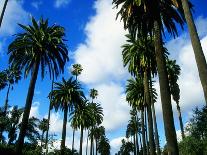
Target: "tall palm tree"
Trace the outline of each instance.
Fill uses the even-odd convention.
[[[17,144],[17,153],[21,155],[25,135],[27,126],[34,93],[35,86],[39,70],[41,67],[41,75],[43,79],[46,70],[48,70],[50,75],[55,75],[55,76],[64,71],[64,67],[67,61],[69,60],[68,55],[68,51],[64,41],[65,32],[63,27],[56,25],[49,26],[48,21],[41,18],[38,23],[32,16],[32,25],[27,26],[19,24],[19,25],[23,30],[23,32],[15,35],[16,37],[14,41],[10,44],[8,49],[9,59],[9,63],[16,66],[21,69],[19,70],[23,70],[26,78],[31,71],[31,78],[27,95],[25,107],[19,136]]]
[[[81,73],[83,70],[82,66],[80,65],[82,64],[73,64],[72,67],[72,71],[71,69],[72,76],[73,74],[76,78],[76,82],[78,78],[78,77]],[[74,149],[74,141],[75,133],[75,129],[73,129],[73,134],[72,147],[72,152]]]
[[[93,133],[96,145],[95,151],[96,153],[94,154],[98,155],[98,145],[100,141],[100,138],[101,140],[102,136],[105,136],[105,128],[102,126],[96,126],[94,129],[94,133]]]
[[[94,122],[92,122],[92,124],[90,128],[89,136],[91,141],[90,151],[90,155],[92,155],[94,148],[93,150],[94,145],[93,144],[94,138],[95,128],[102,123],[103,119],[103,109],[99,103],[91,103],[90,105],[89,103],[89,107],[91,110],[91,117],[93,118]]]
[[[41,148],[44,141],[44,134],[47,130],[47,128],[48,120],[44,118],[39,122],[38,129],[39,127],[40,131],[42,131],[41,138]]]
[[[149,140],[150,150],[150,154],[153,155],[155,154],[155,146],[153,130],[153,124],[151,107],[151,103],[149,87],[149,82],[151,75],[152,74],[156,74],[157,71],[155,58],[154,45],[152,39],[145,39],[141,37],[137,40],[130,35],[127,35],[127,44],[123,45],[123,50],[122,52],[123,56],[123,60],[124,66],[128,66],[129,71],[132,75],[139,76],[143,79],[144,89],[145,100],[147,109],[148,121]]]
[[[0,29],[2,24],[2,23],[5,11],[6,11],[6,7],[7,7],[8,0],[5,0],[1,14],[0,19]]]
[[[193,20],[192,14],[190,8],[192,7],[188,0],[181,0],[183,9],[184,11],[185,18],[187,23],[191,39],[192,45],[194,51],[195,59],[196,61],[199,74],[199,75],[203,89],[204,93],[204,95],[206,103],[207,105],[207,78],[206,80],[207,74],[207,65],[205,57],[199,38],[195,24]]]
[[[162,103],[163,117],[168,150],[169,153],[178,155],[179,154],[175,129],[173,117],[173,113],[172,109],[170,92],[169,83],[167,75],[166,64],[164,55],[163,50],[163,42],[162,38],[161,33],[166,34],[164,28],[166,28],[168,32],[174,36],[178,35],[177,34],[176,23],[182,27],[184,22],[183,9],[176,7],[172,1],[164,0],[153,0],[149,2],[148,0],[139,1],[123,0],[113,0],[113,2],[117,8],[121,5],[121,7],[117,15],[118,17],[120,14],[122,21],[123,19],[125,29],[128,29],[130,33],[134,36],[138,36],[141,34],[146,37],[149,35],[154,38],[155,52],[158,71],[159,78],[161,99]]]
[[[182,118],[181,110],[180,107],[179,103],[180,97],[180,90],[179,86],[177,82],[178,82],[178,79],[180,74],[180,70],[181,70],[179,65],[176,64],[176,60],[169,60],[168,58],[166,65],[167,63],[167,69],[169,81],[171,94],[172,94],[173,99],[176,103],[178,114],[181,131],[181,134],[183,139],[185,138],[184,129]]]
[[[87,100],[86,100],[84,101],[83,102],[83,103],[81,107],[77,107],[73,113],[72,114],[72,120],[71,125],[73,128],[74,129],[78,129],[78,127],[81,131],[80,142],[80,147],[79,154],[82,155],[82,151],[83,137],[83,130],[89,128],[92,124],[93,120],[94,121],[92,117],[91,116],[91,112],[92,112],[88,105]]]
[[[64,111],[63,126],[62,132],[61,149],[61,155],[65,154],[64,153],[66,136],[66,129],[68,113],[74,109],[75,106],[77,108],[79,103],[79,107],[83,101],[82,101],[85,97],[81,89],[80,84],[75,81],[77,80],[73,80],[73,78],[72,77],[67,80],[67,82],[63,77],[61,83],[54,83],[54,90],[50,93],[52,102],[52,107],[54,107],[56,111],[60,109]]]
[[[98,144],[98,148],[97,148],[99,153],[101,154],[99,155],[110,155],[110,144],[108,138],[104,135],[102,136],[101,137]]]
[[[11,86],[12,86],[12,90],[13,88],[12,84],[13,86],[13,84],[18,82],[21,78],[21,72],[17,66],[10,66],[9,68],[5,70],[7,78],[8,88],[6,95],[5,105],[4,106],[5,110],[5,114],[7,112],[8,104],[9,94]]]
[[[144,120],[144,109],[146,105],[144,102],[144,89],[143,80],[138,78],[134,79],[135,78],[130,78],[132,79],[127,80],[126,91],[126,99],[127,101],[132,107],[141,111],[141,125],[142,135],[143,151],[143,155],[146,155],[147,153],[146,143],[145,128],[145,124],[146,122]]]

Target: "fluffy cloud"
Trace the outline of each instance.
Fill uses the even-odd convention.
[[[63,7],[68,4],[69,4],[71,0],[55,0],[54,6],[57,8]]]
[[[111,151],[111,152],[115,152],[114,153],[119,151],[122,144],[121,140],[122,142],[122,139],[128,140],[124,137],[118,137],[116,138],[115,138],[110,141]]]
[[[0,30],[0,35],[1,37],[15,34],[16,31],[18,26],[16,23],[26,23],[28,19],[28,12],[25,11],[22,7],[22,2],[17,1],[13,0],[8,2],[6,10],[4,16],[1,29]],[[2,12],[3,5],[4,1],[0,1],[0,7],[1,5],[0,12]]]
[[[38,102],[34,102],[32,107],[31,108],[30,113],[30,117],[34,117],[39,118],[40,116],[39,111],[39,107],[40,103]]]

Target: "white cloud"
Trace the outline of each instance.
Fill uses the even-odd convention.
[[[18,26],[17,23],[26,23],[28,19],[28,12],[25,11],[22,6],[22,2],[17,1],[13,0],[8,2],[6,10],[4,16],[2,24],[2,27],[0,29],[0,37],[7,36],[15,34],[16,31]],[[2,12],[2,8],[4,1],[0,1],[0,7],[1,5],[0,12]]]
[[[96,11],[96,15],[92,17],[85,27],[85,32],[87,37],[85,43],[79,45],[77,50],[75,52],[75,61],[83,66],[83,71],[80,76],[80,80],[88,84],[92,84],[104,82],[114,80],[121,80],[126,74],[124,67],[123,69],[121,50],[121,46],[125,40],[125,35],[124,37],[125,32],[123,29],[123,25],[119,21],[115,21],[116,15],[116,10],[112,9],[111,0],[101,0],[96,2],[94,7]]]
[[[108,130],[115,130],[121,127],[125,127],[124,126],[129,119],[129,109],[130,109],[126,101],[125,100],[125,95],[124,88],[117,84],[111,83],[109,84],[102,84],[95,87],[98,90],[99,94],[98,98],[96,99],[100,102],[104,112],[104,119],[103,124],[107,131]]]
[[[119,151],[122,144],[121,140],[122,142],[122,139],[128,140],[124,137],[118,137],[116,138],[115,138],[110,141],[111,151],[112,152],[114,153]]]
[[[39,9],[40,5],[44,4],[43,3],[42,1],[34,1],[30,4],[36,9]]]
[[[30,117],[34,117],[39,118],[40,116],[39,111],[39,107],[40,103],[38,102],[34,102],[31,108],[30,113]]]
[[[69,4],[71,0],[55,0],[55,2],[54,6],[57,8],[63,7],[68,4]]]

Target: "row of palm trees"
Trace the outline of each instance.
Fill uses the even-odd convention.
[[[64,154],[66,147],[65,145],[68,116],[70,116],[71,125],[73,129],[72,153],[74,150],[74,142],[75,130],[80,129],[81,133],[79,154],[82,154],[83,134],[83,130],[88,130],[88,138],[91,140],[90,155],[94,155],[94,149],[97,155],[98,151],[101,154],[110,154],[110,147],[108,139],[106,137],[104,127],[100,126],[103,120],[103,110],[100,104],[94,102],[94,100],[98,94],[97,90],[91,88],[90,92],[91,102],[88,101],[85,96],[82,88],[80,82],[78,82],[78,77],[83,70],[81,64],[74,64],[71,72],[76,78],[71,77],[67,80],[63,77],[61,82],[53,82],[60,74],[64,72],[65,65],[69,60],[67,47],[65,43],[65,32],[63,27],[55,24],[50,26],[47,18],[45,21],[42,17],[38,22],[32,16],[32,25],[27,25],[29,26],[19,24],[23,31],[23,32],[15,35],[15,40],[8,46],[9,64],[11,67],[7,70],[0,72],[1,79],[0,84],[1,89],[8,87],[6,99],[4,108],[6,113],[8,106],[9,93],[12,85],[20,80],[22,71],[26,79],[31,72],[31,77],[28,91],[18,138],[16,148],[16,153],[21,154],[23,149],[24,141],[29,123],[29,117],[37,78],[40,70],[42,79],[48,73],[52,81],[52,87],[49,96],[50,102],[48,114],[48,119],[44,119],[44,126],[39,126],[42,130],[42,140],[46,136],[45,144],[41,141],[41,146],[44,146],[47,155],[48,149],[48,142],[50,115],[52,109],[58,110],[62,110],[64,114],[61,144],[61,154]],[[1,136],[4,133],[0,132]]]
[[[155,153],[160,154],[155,112],[154,109],[154,104],[156,100],[156,94],[153,87],[153,79],[158,73],[160,88],[160,92],[164,124],[168,153],[174,155],[178,155],[179,153],[173,116],[171,97],[172,96],[176,103],[179,116],[179,120],[183,138],[185,137],[179,103],[180,95],[180,91],[178,83],[177,83],[180,72],[180,67],[177,65],[175,60],[169,60],[167,50],[164,46],[164,39],[167,32],[174,37],[178,36],[177,27],[180,25],[182,29],[186,21],[190,32],[190,34],[200,78],[205,98],[207,104],[207,65],[196,29],[195,25],[193,21],[191,12],[192,4],[187,0],[154,0],[150,1],[146,0],[113,0],[113,4],[118,10],[117,17],[120,16],[124,24],[124,28],[128,30],[129,34],[127,36],[127,44],[123,45],[123,60],[124,66],[128,67],[128,70],[134,78],[130,79],[126,87],[127,100],[134,110],[141,111],[142,137],[143,155],[149,154],[154,155]],[[148,131],[148,136],[144,133],[146,126]],[[155,149],[155,143],[156,145],[156,152]]]

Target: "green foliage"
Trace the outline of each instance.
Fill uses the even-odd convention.
[[[116,154],[121,155],[129,155],[131,154],[129,153],[134,151],[134,144],[132,142],[126,141],[123,139],[122,140],[122,146],[120,147],[120,151]]]

